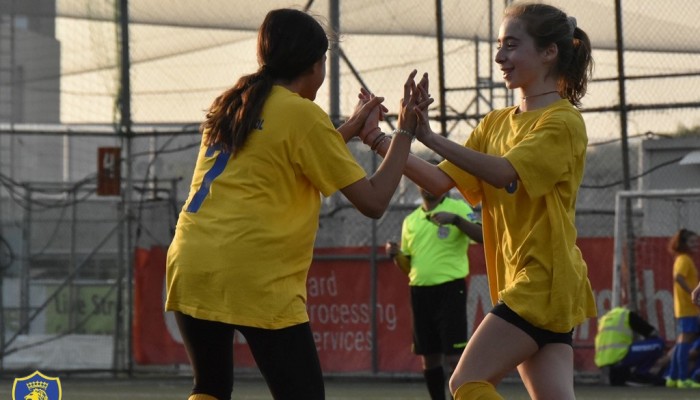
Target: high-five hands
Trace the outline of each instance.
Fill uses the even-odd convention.
[[[350,140],[353,136],[361,136],[366,135],[366,132],[362,133],[364,129],[371,129],[372,126],[377,127],[379,121],[383,119],[384,114],[388,111],[382,103],[385,98],[375,96],[365,89],[363,87],[358,95],[358,101],[352,114],[348,120],[338,129],[343,135],[346,141]]]
[[[379,122],[384,120],[385,113],[389,111],[382,103],[376,103],[376,99],[379,99],[375,95],[363,88],[362,87],[359,95],[358,93],[359,103],[357,104],[365,104],[364,108],[368,107],[371,104],[375,104],[368,112],[363,126],[358,136],[366,143],[365,139],[369,137],[375,137],[382,132],[379,127]],[[382,96],[380,99],[384,99]]]
[[[422,142],[433,133],[429,123],[428,110],[426,106],[424,109],[416,108],[415,111],[417,118],[417,124],[415,134],[417,139]],[[417,89],[419,93],[419,99],[423,100],[430,97],[429,90],[429,79],[426,72],[419,83]]]
[[[404,85],[404,94],[400,104],[400,109],[398,119],[398,128],[408,131],[414,135],[417,127],[419,115],[425,113],[427,120],[427,110],[429,105],[435,100],[431,98],[428,92],[428,74],[424,73],[418,85],[414,81],[417,71],[413,69]]]
[[[430,96],[428,92],[428,76],[426,72],[418,84],[415,83],[415,77],[418,71],[412,70],[404,84],[404,93],[400,103],[398,118],[398,128],[413,134],[418,127],[419,115],[424,114],[427,121],[427,107],[435,101]],[[388,111],[381,103],[378,111],[374,109],[369,113],[364,125],[359,135],[364,143],[371,146],[382,134],[378,126],[379,121],[384,120],[384,114]],[[375,96],[365,89],[361,89],[361,93],[358,96],[360,100],[359,104],[369,104]]]

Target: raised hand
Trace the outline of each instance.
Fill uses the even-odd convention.
[[[454,221],[456,214],[447,212],[435,212],[437,213],[432,213],[429,218],[433,221],[439,225],[443,225],[450,224]]]
[[[343,135],[346,141],[350,139],[354,136],[359,136],[363,139],[363,133],[366,137],[365,129],[371,126],[377,127],[379,121],[383,120],[384,114],[388,111],[382,103],[385,98],[376,96],[362,87],[358,96],[358,101],[352,114],[348,120],[338,129]],[[377,115],[372,113],[378,111]]]
[[[396,242],[388,241],[385,244],[385,249],[386,255],[392,258],[396,256],[399,252],[399,246]]]
[[[417,71],[413,70],[404,85],[404,95],[401,102],[401,106],[399,116],[399,128],[404,129],[410,132],[414,132],[419,122],[419,114],[424,113],[426,121],[427,119],[428,106],[434,102],[428,91],[429,83],[428,74],[424,73],[417,86],[414,80]]]
[[[428,105],[432,103],[432,99],[429,93],[429,81],[427,73],[426,73],[418,84],[417,89],[419,93],[418,97],[421,101],[414,109],[417,119],[417,123],[415,133],[417,139],[422,142],[430,135],[434,134],[429,124],[428,109]]]
[[[429,93],[429,79],[428,74],[427,72],[423,74],[423,75],[417,86],[419,90],[418,100],[421,102],[431,97]]]
[[[699,283],[693,291],[692,290],[691,296],[693,303],[699,306],[700,306],[700,285]]]
[[[359,133],[359,137],[365,144],[370,145],[377,136],[381,135],[381,131],[379,127],[379,121],[384,120],[384,115],[388,110],[380,103],[369,110]],[[358,96],[359,100],[358,107],[365,108],[376,98],[374,95],[363,88]]]
[[[358,93],[358,102],[352,115],[356,115],[360,116],[364,113],[367,106],[371,106],[370,102],[374,99],[380,100],[379,101],[378,105],[380,109],[380,120],[384,120],[384,115],[389,111],[382,103],[384,99],[383,97],[377,97],[371,92],[364,88],[360,88],[360,93]]]
[[[416,89],[416,85],[414,79],[417,73],[417,70],[412,70],[404,84],[404,92],[400,104],[398,119],[398,127],[413,133],[415,130],[417,122],[417,118],[414,109],[418,101],[418,93]]]

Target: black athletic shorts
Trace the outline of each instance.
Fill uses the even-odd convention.
[[[536,327],[521,317],[507,306],[504,302],[500,302],[490,311],[495,315],[514,325],[525,332],[527,334],[536,342],[539,348],[541,348],[550,343],[563,343],[572,346],[573,336],[573,330],[566,333],[560,333],[551,331]]]
[[[466,306],[467,296],[466,283],[464,279],[458,279],[447,283],[431,286],[410,286],[413,323],[413,352],[418,355],[441,354],[461,354],[467,342],[467,315]]]

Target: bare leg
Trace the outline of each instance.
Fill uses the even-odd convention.
[[[489,313],[479,325],[468,343],[450,380],[450,393],[455,393],[456,389],[466,382],[486,381],[495,386],[510,372],[514,370],[519,364],[531,357],[538,351],[538,346],[532,338],[514,325],[493,314]]]
[[[531,357],[524,361],[518,368],[521,377],[530,395],[533,400],[558,399],[564,400],[571,399],[575,399],[573,377],[574,373],[573,368],[573,348],[567,344],[559,343],[551,343],[546,345]]]

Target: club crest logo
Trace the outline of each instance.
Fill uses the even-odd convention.
[[[49,377],[37,371],[32,374],[22,378],[16,378],[13,383],[12,400],[62,400],[62,393],[60,379],[56,377]]]
[[[516,179],[506,186],[505,189],[507,193],[512,194],[516,192],[518,187],[517,183],[517,179]]]
[[[438,228],[437,235],[439,239],[445,239],[449,237],[450,230],[448,226],[444,225],[440,225]]]

